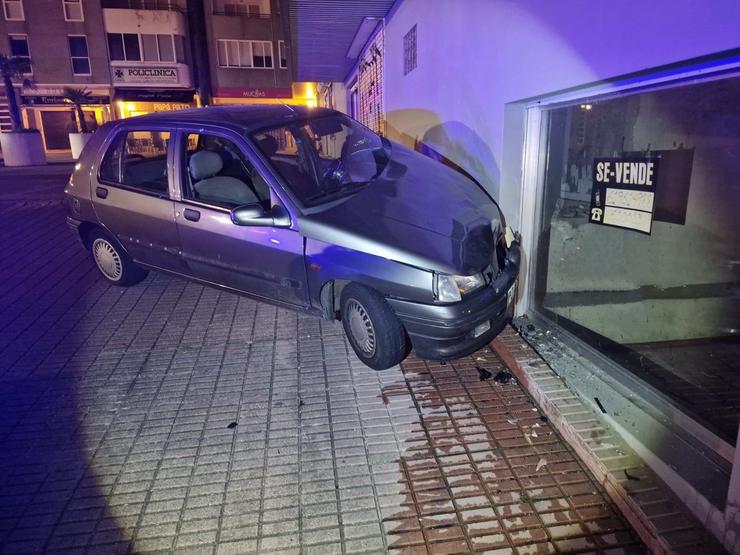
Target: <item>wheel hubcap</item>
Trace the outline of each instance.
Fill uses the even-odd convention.
[[[94,241],[92,249],[95,262],[101,272],[109,279],[113,281],[117,281],[121,278],[123,269],[122,262],[120,256],[114,247],[109,242],[104,239],[99,238]]]
[[[347,306],[347,317],[352,335],[357,345],[363,353],[371,356],[375,353],[376,345],[376,339],[373,325],[363,305],[354,299],[351,299]]]

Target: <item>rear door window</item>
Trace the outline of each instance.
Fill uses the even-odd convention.
[[[160,196],[168,196],[167,150],[170,138],[170,133],[166,131],[130,131],[120,133],[111,144],[101,164],[100,175],[101,181],[112,184],[116,184],[137,189]]]

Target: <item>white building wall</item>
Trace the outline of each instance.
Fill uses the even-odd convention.
[[[521,144],[512,144],[511,138],[522,138],[515,133],[509,134],[504,152],[505,104],[662,65],[740,47],[740,2],[729,0],[698,2],[694,0],[563,0],[404,0],[385,24],[385,98],[387,135],[410,146],[421,140],[471,173],[497,197],[511,225],[517,229],[520,198],[519,168],[506,165],[520,165]],[[417,25],[418,68],[403,76],[403,37],[413,25]],[[508,115],[507,127],[511,127],[512,114]]]
[[[107,8],[103,10],[104,25],[107,32],[116,33],[162,34],[187,35],[187,23],[183,14],[177,11],[161,10],[140,10]]]

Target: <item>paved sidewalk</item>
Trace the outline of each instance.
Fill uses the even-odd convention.
[[[430,364],[410,357],[401,368],[377,373],[363,366],[352,353],[339,326],[154,273],[142,283],[126,290],[107,285],[66,228],[61,198],[64,177],[33,191],[22,189],[32,175],[11,178],[0,169],[0,484],[0,553],[141,553],[151,551],[206,553],[294,552],[299,553],[463,553],[477,550],[497,553],[644,552],[644,548],[581,463],[553,430],[518,384],[480,380],[478,365],[495,374],[505,366],[487,350],[450,365]]]

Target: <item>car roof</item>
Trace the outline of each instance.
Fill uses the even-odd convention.
[[[281,125],[311,117],[318,117],[336,113],[334,110],[284,104],[260,104],[258,105],[216,106],[153,113],[119,120],[118,123],[126,126],[153,125],[184,125],[222,125],[230,127],[239,127],[249,132],[266,127]]]

